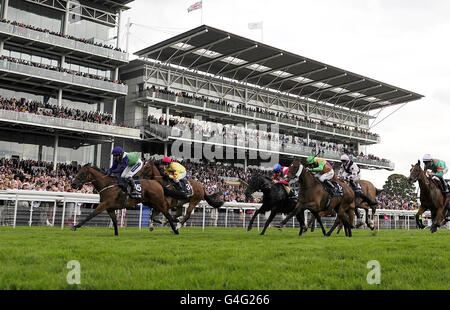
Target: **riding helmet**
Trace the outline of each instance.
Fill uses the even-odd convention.
[[[277,172],[281,170],[282,168],[280,164],[276,164],[273,168],[273,172]]]
[[[114,147],[111,154],[115,156],[118,155],[122,155],[124,153],[123,149],[119,146],[115,146],[117,147]]]
[[[171,163],[172,161],[170,157],[167,156],[163,158],[162,162],[165,163]]]

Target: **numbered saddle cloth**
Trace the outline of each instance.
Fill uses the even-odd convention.
[[[134,180],[136,193],[141,197],[142,195],[142,188],[140,183],[139,180],[136,179]]]
[[[185,179],[181,179],[179,182],[180,187],[183,192],[189,197],[191,197],[193,194],[193,188],[189,181]]]

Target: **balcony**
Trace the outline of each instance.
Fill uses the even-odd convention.
[[[201,101],[191,98],[185,98],[170,94],[158,93],[147,90],[144,91],[135,93],[129,96],[127,100],[154,100],[156,99],[168,101],[169,105],[183,105],[186,107],[201,110],[206,109],[220,113],[226,114],[231,116],[235,116],[244,120],[252,120],[264,122],[275,123],[281,126],[287,127],[285,126],[293,127],[305,130],[309,132],[316,132],[343,137],[350,137],[367,142],[376,143],[382,142],[379,136],[372,134],[368,134],[368,135],[354,131],[346,130],[304,121],[281,118],[274,115],[260,113],[242,109],[238,109],[214,103]]]
[[[76,75],[65,72],[61,72],[32,66],[10,61],[5,59],[0,62],[0,72],[2,72],[3,76],[14,75],[9,79],[14,78],[18,79],[18,82],[25,82],[28,84],[35,84],[41,86],[47,85],[53,88],[63,88],[66,90],[77,92],[89,91],[92,95],[101,95],[105,96],[107,93],[109,97],[117,97],[127,95],[128,89],[127,85],[120,84]]]
[[[233,147],[249,149],[257,149],[262,152],[275,153],[294,156],[301,156],[306,157],[315,154],[315,148],[307,146],[287,143],[272,142],[274,141],[260,139],[259,143],[254,139],[249,139],[249,142],[244,143],[235,138],[229,141],[225,138],[220,141],[210,137],[206,137],[202,135],[201,141],[204,143]],[[161,139],[166,141],[170,139],[185,139],[189,141],[193,141],[193,135],[191,134],[183,135],[183,131],[176,127],[170,127],[154,123],[149,123],[144,120],[145,130],[146,131]],[[366,159],[354,156],[353,161],[360,165],[364,166],[388,169],[389,170],[394,170],[394,164],[390,162]],[[320,156],[328,160],[340,162],[341,153],[332,151],[325,150]]]
[[[71,39],[69,39],[52,34],[21,27],[6,23],[0,21],[0,38],[8,38],[9,41],[34,47],[43,49],[47,49],[64,54],[70,53],[71,57],[82,58],[80,59],[89,58],[94,62],[105,63],[109,63],[117,66],[125,64],[129,62],[129,57],[128,53],[117,51],[113,49],[105,48]]]
[[[126,138],[131,139],[140,139],[140,135],[141,131],[139,129],[127,128],[117,126],[80,121],[62,118],[58,118],[30,113],[13,111],[0,109],[0,122],[4,122],[35,126],[47,128],[51,128],[74,132],[105,136]]]

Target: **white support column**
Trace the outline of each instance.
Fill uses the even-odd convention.
[[[70,12],[70,1],[66,1],[66,6],[64,18],[63,27],[62,31],[63,35],[67,35],[68,29],[69,18]]]
[[[0,41],[0,55],[4,54],[3,53],[4,45],[4,41],[2,41],[4,40]]]
[[[53,170],[56,170],[57,164],[58,147],[59,143],[59,136],[57,135],[55,135],[54,149],[53,152]]]
[[[7,13],[9,5],[9,0],[4,0],[2,10],[2,17],[3,19],[7,19]]]
[[[166,124],[168,127],[169,123],[170,113],[170,108],[168,107],[166,107]]]
[[[168,143],[166,142],[164,142],[164,156],[169,156],[167,155],[168,153]]]
[[[121,37],[121,24],[122,14],[122,10],[119,10],[118,14],[117,15],[118,24],[117,25],[116,44],[116,48],[119,48]],[[127,51],[128,53],[128,50]]]
[[[62,105],[62,97],[63,91],[62,89],[58,89],[58,100],[57,98],[58,107],[61,107]]]

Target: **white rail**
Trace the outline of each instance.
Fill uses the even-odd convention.
[[[84,204],[99,204],[99,194],[90,194],[59,192],[53,192],[22,190],[7,190],[5,191],[0,191],[0,201],[6,201],[9,206],[14,208],[11,226],[16,227],[17,221],[19,202],[30,202],[26,208],[21,211],[23,215],[29,212],[29,216],[28,225],[31,226],[33,222],[33,209],[36,209],[35,205],[44,202],[49,203],[53,203],[53,212],[48,212],[52,214],[51,226],[54,226],[56,214],[61,212],[61,229],[63,229],[68,218],[75,223],[77,218],[83,212],[74,212],[74,206]],[[418,211],[399,210],[377,209],[374,219],[377,229],[390,228],[396,229],[401,228],[406,229],[415,228],[415,216]],[[254,211],[260,207],[261,203],[249,203],[227,202],[220,209],[224,211],[223,222],[225,227],[234,226],[246,227],[250,218],[247,213],[248,210]],[[204,201],[201,201],[195,211],[202,210],[202,215],[196,218],[191,216],[190,222],[198,222],[193,226],[201,226],[204,230],[207,225],[206,212],[211,213],[211,220],[215,216],[215,224],[210,224],[216,227],[219,214]],[[142,228],[143,212],[143,206],[140,204],[134,214],[140,230]],[[117,211],[120,217],[119,221],[120,226],[124,227],[125,218],[129,212],[128,216],[131,218],[133,210],[124,210]],[[67,203],[71,203],[70,214],[66,217]],[[258,229],[260,228],[260,219],[259,215],[255,224]],[[424,219],[430,217],[430,212],[428,211],[423,214]],[[239,210],[238,223],[236,220],[235,211]],[[292,222],[292,227],[296,227],[295,218]],[[83,209],[84,213],[90,212],[93,210]],[[57,205],[62,206],[62,209],[57,210]],[[330,218],[328,222],[334,221],[334,218]],[[2,220],[6,217],[3,213]],[[108,225],[110,225],[108,218],[107,219]],[[233,211],[230,216],[230,210]]]

